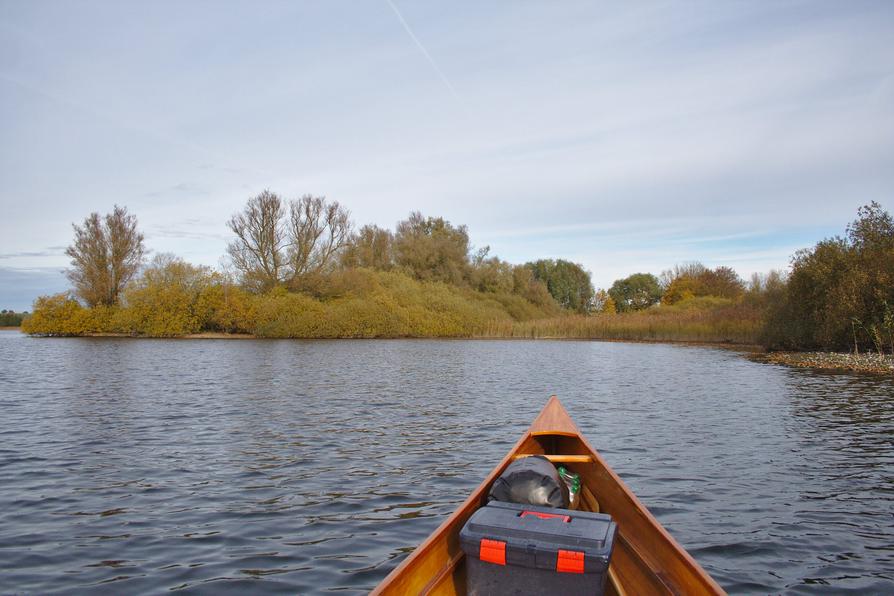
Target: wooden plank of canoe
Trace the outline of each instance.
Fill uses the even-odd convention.
[[[552,463],[588,463],[592,461],[592,458],[588,455],[557,455],[550,454],[542,456],[547,458]],[[512,457],[515,460],[527,458],[532,456],[534,454],[519,454]]]
[[[619,539],[613,557],[620,581],[630,593],[657,593],[724,594],[723,590],[702,569],[686,551],[682,549],[592,448],[582,436],[574,441],[569,440],[562,446],[563,452],[591,455],[594,463],[587,465],[569,464],[569,468],[580,475],[582,484],[592,490],[597,497],[601,511],[612,516],[619,528]]]
[[[612,515],[620,529],[612,560],[609,591],[618,594],[724,594],[723,590],[701,568],[670,536],[582,436],[554,395],[529,430],[488,477],[452,515],[415,551],[374,590],[372,594],[464,594],[464,557],[459,546],[458,531],[475,510],[484,504],[486,490],[508,464],[519,455],[541,454],[546,451],[573,458],[565,462],[581,476],[586,506]]]

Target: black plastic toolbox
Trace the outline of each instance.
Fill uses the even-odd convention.
[[[460,532],[461,545],[467,560],[468,595],[538,594],[560,594],[564,596],[603,594],[611,553],[618,528],[609,515],[494,501],[474,513]]]

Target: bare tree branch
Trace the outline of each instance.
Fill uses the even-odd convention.
[[[287,244],[283,220],[285,213],[285,207],[279,196],[266,190],[255,197],[250,198],[242,212],[232,216],[227,225],[238,237],[228,245],[227,250],[235,267],[239,272],[243,284],[258,291],[268,290],[284,280],[286,263],[284,255],[284,250]]]
[[[323,272],[336,264],[338,254],[349,244],[351,237],[351,224],[348,211],[342,208],[337,201],[329,202],[323,197],[314,197],[310,195],[306,195],[290,203],[289,254],[289,262],[293,282],[307,275]]]
[[[144,256],[143,235],[138,232],[136,217],[127,213],[127,209],[116,205],[112,213],[101,218],[98,213],[93,213],[85,219],[82,226],[74,225],[75,241],[65,252],[71,259],[72,268],[65,273],[74,286],[75,294],[90,306],[116,304],[124,286],[138,271]]]

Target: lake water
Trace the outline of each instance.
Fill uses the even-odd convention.
[[[734,352],[701,347],[562,341],[323,341],[36,339],[0,331],[0,593],[161,593],[179,589],[191,594],[367,592],[467,496],[520,436],[551,394],[557,394],[587,437],[655,515],[723,587],[734,593],[825,592],[894,593],[894,383],[891,378],[811,372],[755,363]]]

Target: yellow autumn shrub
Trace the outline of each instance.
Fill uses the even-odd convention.
[[[213,274],[207,283],[201,289],[196,298],[194,309],[200,323],[201,331],[207,331],[227,333],[250,333],[254,326],[254,308],[251,295],[241,288],[224,279],[217,274]]]
[[[22,322],[22,331],[32,335],[59,336],[75,336],[90,332],[91,324],[90,310],[83,307],[66,292],[49,296],[41,296],[35,301],[31,315]]]

